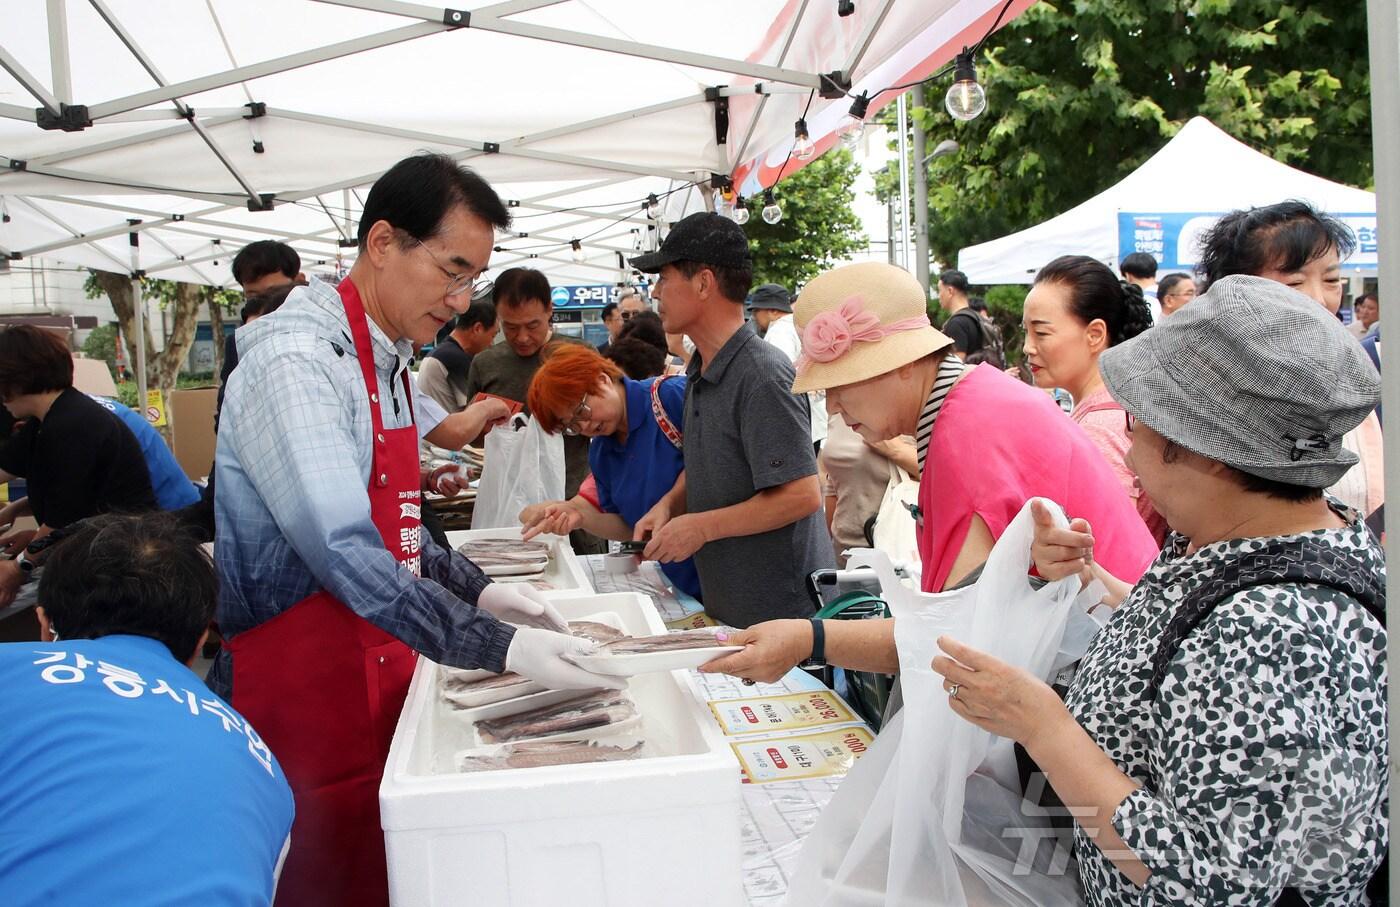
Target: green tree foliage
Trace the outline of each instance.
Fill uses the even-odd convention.
[[[928,133],[929,147],[948,137],[960,142],[960,153],[930,163],[930,247],[937,260],[953,262],[960,248],[1027,227],[1061,213],[1117,182],[1159,149],[1193,116],[1203,115],[1230,134],[1290,165],[1347,184],[1370,188],[1373,176],[1365,4],[1335,0],[1314,4],[1258,0],[1043,0],[990,38],[977,65],[988,94],[988,112],[971,123],[954,122],[941,107],[947,81],[925,88],[925,107],[916,108],[915,119]]]
[[[858,220],[851,207],[855,197],[853,186],[860,172],[849,151],[843,148],[829,152],[784,179],[774,191],[784,218],[772,226],[761,220],[762,198],[749,199],[751,218],[745,226],[755,267],[755,285],[770,282],[795,290],[837,261],[865,248],[867,243]]]
[[[82,346],[82,351],[85,356],[91,359],[106,361],[115,380],[116,347],[117,328],[110,324],[103,324],[90,331]]]
[[[177,386],[178,375],[192,344],[200,313],[206,309],[215,316],[234,311],[242,302],[242,293],[213,287],[143,277],[141,284],[142,297],[157,299],[161,308],[170,314],[168,329],[161,352],[155,353],[151,319],[146,319],[144,340],[148,367],[147,387],[168,392]],[[137,341],[135,334],[135,307],[130,276],[114,272],[92,271],[85,283],[85,290],[89,298],[107,297],[112,306],[125,343],[129,375],[136,361]],[[221,351],[221,344],[216,343],[216,351]],[[116,356],[114,343],[111,355]]]

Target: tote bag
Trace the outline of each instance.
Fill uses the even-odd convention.
[[[473,511],[472,530],[519,526],[519,513],[527,506],[544,501],[563,499],[565,470],[562,436],[546,434],[533,417],[517,414],[487,434],[484,446],[484,463]]]
[[[1080,903],[1075,869],[1065,843],[1039,809],[1023,802],[1011,741],[993,736],[953,713],[940,677],[930,667],[940,635],[947,635],[1045,678],[1066,655],[1060,648],[1073,610],[1085,608],[1086,596],[1102,595],[1102,589],[1079,590],[1076,576],[1033,589],[1027,575],[1034,525],[1028,503],[999,539],[975,585],[949,592],[927,595],[902,586],[883,551],[853,551],[848,565],[872,567],[880,579],[894,622],[905,705],[879,735],[873,747],[854,765],[803,845],[786,902],[793,907],[959,907],[1003,905],[1018,907],[1069,907]],[[1051,504],[1058,525],[1066,525],[1062,510]]]

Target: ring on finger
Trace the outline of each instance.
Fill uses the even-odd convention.
[[[960,684],[956,683],[952,683],[949,689],[949,699],[956,699],[960,689]]]

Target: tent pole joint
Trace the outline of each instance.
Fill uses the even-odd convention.
[[[484,154],[496,154],[500,153],[500,144],[495,142],[484,142],[482,150]]]
[[[443,14],[442,21],[444,25],[450,26],[455,28],[464,27],[470,27],[471,10],[461,9],[445,8]]]
[[[251,212],[264,212],[274,210],[274,205],[276,197],[274,193],[260,193],[256,200],[251,198],[247,201],[247,209]]]
[[[9,164],[9,168],[11,171],[22,172],[27,171],[27,160],[19,159],[10,159]]]
[[[722,92],[727,86],[706,87],[705,94],[705,101],[715,104],[715,132],[717,145],[723,145],[727,144],[730,121],[729,116],[729,97]]]
[[[852,82],[849,73],[839,70],[820,75],[820,85],[818,92],[821,98],[829,100],[837,100],[847,96],[852,86]]]
[[[36,108],[36,124],[43,130],[61,130],[67,132],[80,132],[93,125],[87,105],[72,105],[65,103],[60,103],[57,115],[44,107]]]

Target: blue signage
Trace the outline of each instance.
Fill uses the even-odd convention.
[[[1158,262],[1159,272],[1190,271],[1198,263],[1201,238],[1225,212],[1180,212],[1160,213],[1118,212],[1118,261],[1135,252],[1150,253]],[[1333,214],[1352,231],[1357,240],[1357,249],[1351,257],[1342,263],[1343,270],[1374,271],[1378,264],[1378,251],[1375,214]]]
[[[606,284],[590,285],[555,286],[551,291],[551,302],[556,309],[565,308],[571,309],[600,308],[614,300],[618,291],[615,286]]]

